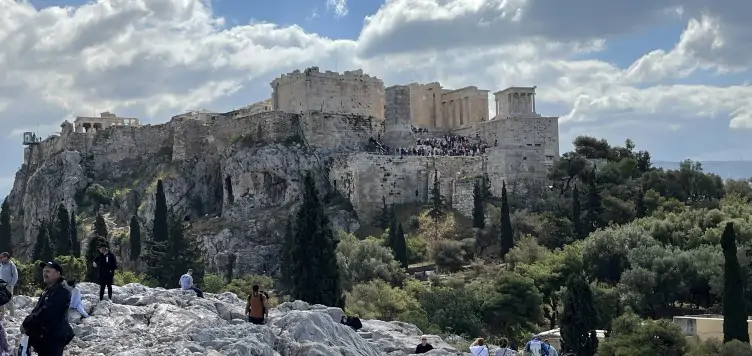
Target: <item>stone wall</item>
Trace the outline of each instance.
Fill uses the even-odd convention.
[[[474,204],[473,193],[475,182],[479,179],[477,178],[473,178],[459,179],[454,181],[452,200],[452,207],[457,210],[462,214],[466,216],[472,216]]]
[[[347,71],[343,74],[328,71],[321,73],[317,67],[312,67],[302,71],[297,70],[291,73],[283,75],[270,83],[273,89],[272,100],[272,107],[279,111],[291,113],[303,113],[311,111],[318,111],[327,113],[348,114],[374,117],[379,120],[384,120],[384,84],[380,79],[364,74],[362,70]]]
[[[356,153],[336,159],[329,174],[330,184],[345,197],[349,198],[362,223],[371,222],[382,206],[382,197],[385,197],[387,203],[427,203],[430,199],[430,193],[434,180],[434,172],[437,172],[442,194],[451,205],[454,197],[455,181],[483,175],[484,157],[451,157],[445,156],[437,157],[376,155],[365,153]]]
[[[411,91],[410,86],[393,86],[386,89],[386,118],[384,122],[385,128],[384,134],[381,142],[390,147],[408,147],[416,145],[416,140],[411,128]]]

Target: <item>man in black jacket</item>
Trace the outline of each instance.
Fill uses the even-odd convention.
[[[66,317],[70,302],[70,291],[64,286],[65,282],[62,276],[63,268],[58,262],[51,262],[41,263],[44,282],[47,286],[31,313],[22,321],[21,332],[29,337],[29,346],[33,348],[39,356],[62,356],[64,348],[70,343],[74,335],[73,331]]]
[[[98,268],[99,282],[100,286],[99,297],[100,301],[103,300],[105,287],[107,287],[108,299],[112,300],[112,286],[114,279],[115,270],[117,269],[117,262],[115,256],[108,249],[107,244],[101,244],[99,248],[100,255],[96,257],[93,266]]]

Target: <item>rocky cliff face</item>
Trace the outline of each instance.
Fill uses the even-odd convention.
[[[248,117],[239,115],[209,122],[194,120],[173,120],[166,124],[140,127],[112,127],[94,134],[73,132],[70,124],[64,122],[61,136],[43,141],[38,145],[27,148],[24,166],[17,172],[13,189],[8,197],[12,211],[16,254],[30,254],[40,223],[54,216],[56,207],[61,203],[81,217],[92,217],[98,212],[106,214],[112,226],[126,227],[133,214],[140,218],[144,238],[150,238],[156,182],[162,178],[169,211],[190,223],[189,234],[194,234],[204,241],[209,271],[224,270],[229,254],[237,255],[237,273],[274,273],[285,220],[295,209],[300,197],[303,174],[309,170],[314,173],[323,199],[329,206],[331,219],[336,228],[352,231],[358,227],[358,222],[348,203],[329,184],[330,164],[337,156],[362,149],[371,135],[371,118],[315,113],[300,115],[271,112]],[[127,244],[115,237],[111,237],[122,258],[128,255]],[[90,234],[82,230],[83,250]]]
[[[357,332],[335,321],[340,319],[343,310],[318,305],[312,306],[300,301],[284,303],[270,310],[267,325],[254,325],[245,321],[244,302],[233,293],[208,294],[202,299],[196,297],[194,293],[177,290],[153,289],[134,284],[114,288],[112,301],[98,301],[98,285],[81,282],[80,287],[85,307],[92,317],[81,320],[75,311],[69,314],[76,337],[66,349],[65,355],[93,356],[98,355],[127,356],[249,355],[278,356],[342,356],[373,356],[382,355],[399,356],[411,354],[420,340],[421,332],[417,327],[406,323],[364,320],[362,329]],[[36,304],[36,298],[17,296],[12,299],[16,309],[16,319],[3,323],[10,343],[18,346],[20,323]],[[428,336],[435,349],[427,355],[460,355],[458,351],[435,336]]]

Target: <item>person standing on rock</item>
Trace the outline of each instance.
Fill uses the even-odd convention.
[[[200,289],[194,286],[193,281],[192,275],[193,271],[192,269],[188,269],[187,273],[181,276],[179,283],[182,290],[192,290],[196,293],[198,298],[203,298],[203,291]]]
[[[429,343],[428,342],[427,338],[424,334],[421,338],[421,343],[417,345],[417,346],[414,353],[417,354],[422,354],[427,353],[432,350],[433,350],[433,346]]]
[[[6,282],[6,287],[12,296],[14,291],[14,287],[18,281],[18,271],[16,266],[13,261],[10,260],[10,255],[7,251],[0,253],[0,278]],[[4,318],[7,310],[8,314],[8,317],[12,319],[15,313],[15,309],[12,300],[5,305],[1,307],[0,312]]]
[[[65,281],[62,276],[63,268],[58,262],[41,262],[44,283],[47,287],[39,298],[35,307],[22,323],[20,332],[28,337],[28,345],[36,351],[39,356],[62,356],[64,348],[70,343],[74,336],[73,330],[67,320],[66,316],[70,301],[70,293],[65,285]]]
[[[99,282],[100,287],[99,296],[100,301],[102,301],[104,296],[105,287],[107,288],[108,300],[112,300],[112,285],[114,281],[114,275],[117,268],[117,261],[114,255],[109,250],[106,244],[101,244],[99,248],[100,255],[96,257],[93,263],[94,267],[98,268]]]
[[[249,322],[258,325],[262,325],[268,316],[267,298],[264,294],[259,291],[260,287],[257,285],[252,285],[252,294],[248,296],[247,304],[246,309],[246,314],[248,317]]]

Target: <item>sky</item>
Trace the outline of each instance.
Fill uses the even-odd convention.
[[[6,195],[23,160],[22,132],[32,130],[45,137],[60,130],[61,121],[108,111],[152,124],[164,123],[172,116],[195,108],[224,112],[270,97],[270,82],[280,74],[312,66],[339,71],[359,69],[383,79],[386,85],[439,81],[446,89],[474,85],[492,92],[511,86],[537,86],[536,109],[544,116],[560,116],[561,152],[571,149],[571,140],[580,134],[602,137],[617,145],[631,137],[639,149],[648,149],[655,159],[675,161],[687,158],[699,160],[729,160],[752,159],[752,85],[752,0],[644,0],[622,1],[580,0],[279,0],[100,0],[92,3],[79,0],[0,0],[0,151],[0,194]]]

